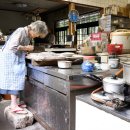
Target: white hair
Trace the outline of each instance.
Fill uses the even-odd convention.
[[[48,29],[46,23],[42,21],[38,20],[39,21],[32,22],[29,26],[31,30],[38,34],[43,35],[47,35],[48,33]]]

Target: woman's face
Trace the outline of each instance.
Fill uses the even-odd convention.
[[[30,38],[35,38],[38,37],[43,38],[47,35],[35,33],[34,31],[30,30],[29,33]]]
[[[40,36],[40,35],[31,30],[29,30],[29,34],[30,38],[35,38]]]

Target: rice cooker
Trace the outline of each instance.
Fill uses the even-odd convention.
[[[111,43],[112,44],[123,44],[123,53],[126,53],[130,51],[130,30],[124,29],[119,29],[117,30],[113,32],[112,31],[110,35]]]

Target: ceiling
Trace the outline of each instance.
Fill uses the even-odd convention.
[[[44,12],[54,8],[61,7],[65,5],[65,3],[61,2],[60,3],[55,1],[47,0],[0,0],[0,10],[16,11],[21,12],[26,12],[24,13],[29,12],[31,12],[36,10],[39,9],[39,11]],[[23,6],[25,7],[20,7]]]
[[[27,13],[31,12],[36,13],[38,12],[39,13],[47,12],[58,9],[59,8],[61,8],[67,5],[69,3],[65,2],[64,2],[60,0],[0,0],[0,10],[3,10],[14,11]],[[97,7],[86,6],[82,7],[86,9],[84,10],[90,11],[98,9]],[[24,7],[20,7],[22,3],[23,6],[26,6]],[[58,2],[59,1],[61,2]]]

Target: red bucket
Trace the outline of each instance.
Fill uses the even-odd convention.
[[[108,44],[107,46],[107,50],[109,54],[122,54],[123,46],[123,44]]]

